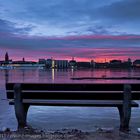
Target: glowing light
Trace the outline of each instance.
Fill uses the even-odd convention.
[[[55,69],[52,69],[52,81],[56,80],[55,79]]]
[[[55,62],[56,61],[52,60],[52,67],[54,70],[55,66]]]

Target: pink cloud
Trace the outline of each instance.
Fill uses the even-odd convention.
[[[128,46],[130,47],[119,46],[111,47],[110,46],[106,47],[99,47],[93,46],[93,47],[86,45],[85,47],[79,44],[78,48],[74,43],[74,47],[69,44],[65,43],[65,41],[63,43],[63,40],[69,40],[97,39],[101,39],[101,42],[103,39],[116,40],[123,40],[140,39],[140,36],[132,36],[134,35],[128,36],[122,36],[100,35],[76,36],[56,37],[47,37],[27,36],[21,36],[3,33],[0,33],[0,37],[5,37],[6,39],[9,37],[11,41],[15,43],[13,46],[9,43],[7,47],[5,44],[5,46],[0,44],[1,51],[0,54],[0,60],[4,59],[5,52],[9,52],[10,58],[17,60],[21,59],[24,57],[28,60],[33,60],[37,61],[40,58],[49,58],[53,57],[56,59],[66,59],[70,60],[73,56],[74,57],[79,61],[91,61],[89,60],[94,59],[97,61],[104,61],[105,59],[108,61],[112,59],[120,59],[125,60],[129,57],[133,59],[140,59],[139,55],[140,53],[140,46],[138,47]],[[40,47],[40,44],[31,44],[32,42],[40,40],[41,40],[39,43],[45,40],[49,41],[50,40],[62,40],[62,41],[59,47],[57,47],[58,43],[51,44],[52,45],[57,45],[55,46],[56,47],[52,46],[52,49],[50,45],[46,47],[47,46]],[[16,41],[18,42],[22,41],[20,44],[15,47]],[[36,47],[33,46],[36,45]]]
[[[45,58],[45,59],[53,57],[53,58],[58,59],[64,59],[71,60],[72,57],[76,57],[74,58],[78,61],[89,61],[92,59],[94,59],[96,61],[109,61],[113,59],[117,59],[126,60],[130,57],[132,60],[140,58],[139,56],[140,52],[140,48],[128,48],[130,49],[122,48],[114,48],[116,49],[110,48],[50,48],[42,50],[38,50],[32,51],[33,50],[15,49],[6,49],[4,46],[1,50],[2,54],[0,59],[4,58],[5,51],[8,51],[9,53],[10,58],[14,60],[22,60],[23,56],[24,58],[25,56],[26,60],[32,60],[36,61],[40,58]]]

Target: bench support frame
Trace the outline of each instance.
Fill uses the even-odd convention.
[[[129,131],[129,124],[131,116],[131,86],[129,85],[124,85],[124,91],[123,95],[124,97],[123,101],[123,105],[118,107],[119,112],[120,116],[120,130],[123,131]]]
[[[15,113],[18,123],[18,129],[21,129],[27,126],[27,121],[26,123],[27,118],[27,114],[30,104],[27,104],[23,103],[22,94],[21,84],[15,84],[14,87],[14,101]],[[117,109],[118,107],[120,118],[120,131],[129,131],[129,125],[131,114],[131,86],[126,84],[125,86],[124,84],[124,90],[123,97],[122,101],[123,99],[123,104],[118,106]]]
[[[21,85],[19,84],[15,84],[14,87],[14,101],[15,99],[14,103],[15,105],[14,104],[15,109],[15,113],[18,123],[18,129],[21,129],[27,126],[27,121],[26,123],[27,118],[27,114],[29,107],[29,105],[27,104],[23,104],[22,99]]]

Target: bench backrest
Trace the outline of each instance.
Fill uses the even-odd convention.
[[[89,100],[93,99],[100,100],[118,100],[123,99],[124,84],[94,84],[76,83],[52,83],[46,83],[48,84],[40,83],[21,83],[22,97],[22,98],[27,99],[85,99]],[[135,100],[139,100],[140,98],[140,84],[130,84],[132,93],[132,99]],[[7,98],[9,99],[13,99],[14,97],[14,87],[15,83],[7,83],[6,86]]]

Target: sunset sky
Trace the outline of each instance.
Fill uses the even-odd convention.
[[[66,59],[70,60],[73,56],[77,61],[88,61],[92,59],[96,61],[107,61],[111,59],[118,59],[127,60],[128,58],[135,59],[140,59],[140,0],[0,0],[0,60],[4,59],[5,52],[8,52],[11,59],[16,60],[21,60],[24,56],[26,60],[37,60],[40,58],[49,58],[53,57],[56,59]]]

